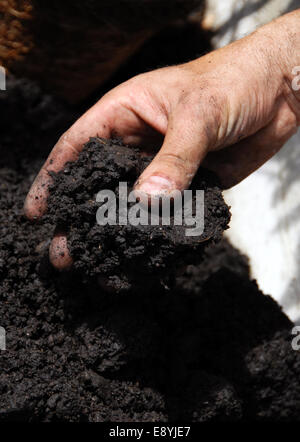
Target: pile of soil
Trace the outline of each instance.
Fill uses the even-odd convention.
[[[83,148],[76,162],[66,164],[63,170],[56,174],[51,173],[54,182],[50,189],[47,220],[57,225],[60,231],[67,232],[70,253],[74,260],[74,268],[80,271],[83,277],[90,277],[96,275],[105,280],[106,288],[110,288],[117,292],[143,288],[147,279],[147,288],[153,290],[153,283],[169,288],[175,271],[188,263],[194,263],[201,260],[201,255],[208,245],[221,239],[222,233],[228,226],[230,215],[229,210],[224,201],[216,178],[212,173],[201,169],[191,184],[191,190],[204,189],[204,230],[201,235],[187,236],[188,225],[175,225],[172,212],[169,226],[163,225],[161,217],[157,226],[149,225],[98,225],[96,218],[96,213],[101,204],[96,202],[96,196],[99,191],[106,190],[113,191],[116,196],[116,221],[119,217],[119,182],[126,183],[128,196],[141,173],[154,157],[141,155],[141,151],[125,146],[121,140],[107,140],[93,137]],[[196,195],[192,200],[194,218],[196,206]],[[134,204],[125,202],[128,212]],[[197,216],[200,222],[199,212]]]
[[[271,298],[262,294],[254,281],[250,280],[247,259],[224,241],[206,248],[200,264],[187,266],[170,290],[161,290],[138,293],[130,291],[122,296],[112,296],[91,281],[85,283],[78,272],[59,274],[48,263],[48,245],[55,226],[48,223],[31,224],[22,216],[22,206],[30,184],[58,135],[75,115],[62,105],[42,93],[33,84],[19,80],[9,82],[7,91],[0,94],[1,128],[0,189],[0,325],[6,329],[7,351],[0,351],[0,420],[52,421],[201,421],[300,420],[300,353],[292,350],[290,332],[293,325]]]

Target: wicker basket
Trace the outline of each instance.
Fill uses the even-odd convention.
[[[202,0],[88,0],[84,1],[76,0],[0,0],[0,64],[13,73],[36,79],[53,92],[72,102],[77,102],[84,98],[102,83],[132,54],[138,49],[147,38],[167,24],[178,19],[184,19]]]

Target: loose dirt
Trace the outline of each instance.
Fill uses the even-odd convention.
[[[188,265],[177,275],[170,289],[136,291],[128,290],[118,297],[102,289],[91,279],[84,278],[79,270],[63,274],[55,272],[48,263],[48,246],[55,226],[46,222],[31,225],[22,215],[23,202],[31,182],[56,139],[76,116],[73,111],[43,94],[31,83],[12,79],[5,93],[0,95],[1,131],[0,190],[0,325],[6,329],[7,351],[0,351],[0,420],[37,421],[201,421],[299,420],[300,400],[300,354],[291,347],[291,330],[293,325],[271,298],[261,293],[255,282],[250,279],[247,259],[224,241],[208,245],[201,253],[201,262],[196,265]],[[117,169],[113,158],[109,180],[115,174],[116,182],[124,172],[124,168]],[[123,236],[128,247],[129,237],[127,231]],[[88,249],[90,259],[92,249]]]

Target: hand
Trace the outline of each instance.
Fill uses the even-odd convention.
[[[149,194],[157,194],[187,188],[201,163],[218,174],[224,187],[233,186],[259,167],[277,152],[296,131],[300,120],[300,98],[292,88],[288,76],[295,64],[288,58],[289,26],[283,21],[285,17],[262,28],[253,34],[226,47],[186,64],[161,69],[140,75],[120,85],[108,93],[89,110],[59,139],[33,184],[25,202],[25,213],[31,220],[40,217],[46,210],[47,188],[51,180],[48,171],[59,171],[67,161],[75,160],[83,144],[92,136],[98,135],[108,139],[116,134],[122,137],[125,143],[147,147],[163,144],[152,162],[139,178],[136,187]],[[72,262],[67,250],[66,236],[59,234],[53,239],[50,249],[50,258],[54,266],[60,269],[70,266]],[[300,14],[291,14],[299,29]],[[286,41],[286,51],[279,49],[278,41]]]

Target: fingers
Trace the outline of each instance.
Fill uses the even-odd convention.
[[[170,118],[166,135],[162,147],[151,163],[142,174],[135,185],[135,189],[140,192],[153,196],[170,194],[175,190],[181,190],[188,188],[201,162],[207,153],[209,142],[205,128],[200,127],[195,127],[195,123],[199,126],[199,122],[192,121],[187,118],[176,118],[176,116]]]
[[[67,161],[74,161],[77,157],[78,153],[75,147],[66,140],[67,134],[60,138],[60,139],[53,149],[47,160],[34,181],[26,198],[24,206],[25,215],[32,220],[39,218],[45,213],[47,204],[48,188],[52,181],[49,171],[59,172]]]
[[[73,261],[69,253],[67,245],[67,239],[65,233],[57,233],[52,240],[49,250],[49,257],[52,264],[56,269],[60,270],[64,270],[69,269],[72,265]]]
[[[279,111],[275,118],[264,128],[246,139],[234,145],[215,152],[209,153],[204,161],[204,166],[215,172],[219,177],[223,188],[227,189],[237,184],[256,170],[279,151],[289,138],[295,134],[297,130],[297,120],[287,103],[282,103]]]
[[[102,137],[109,137],[111,126],[109,123],[110,118],[110,114],[105,112],[107,104],[105,99],[102,104],[95,105],[87,112],[62,136],[54,147],[38,175],[33,183],[25,201],[24,208],[25,214],[29,219],[33,220],[38,218],[44,214],[46,210],[48,193],[48,188],[52,180],[49,174],[49,171],[59,172],[67,161],[75,161],[84,143],[88,141],[89,137],[98,135]]]

